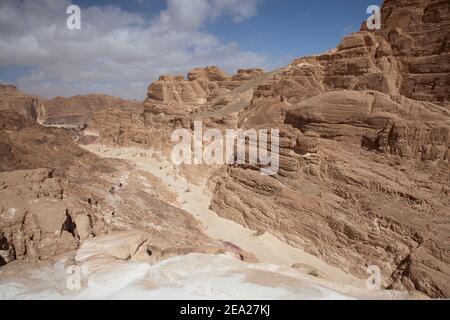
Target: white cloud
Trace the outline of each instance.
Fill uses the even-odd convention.
[[[254,16],[257,12],[257,8],[258,0],[212,0],[212,17],[215,18],[224,14],[230,14],[236,22],[240,22],[246,19]]]
[[[209,16],[210,8],[210,2],[206,0],[189,0],[189,3],[184,0],[168,0],[168,9],[160,14],[159,25],[164,27],[167,30],[186,30],[191,31],[198,30]]]
[[[131,98],[144,99],[148,84],[164,73],[184,73],[193,67],[211,65],[218,65],[230,71],[240,67],[264,66],[266,61],[263,56],[250,52],[242,52],[235,43],[224,43],[204,28],[207,22],[220,16],[228,15],[238,22],[256,15],[257,0],[167,0],[167,9],[148,22],[143,16],[125,11],[113,6],[81,8],[81,30],[67,30],[66,25],[66,9],[71,3],[66,0],[57,1],[47,0],[2,0],[0,4],[0,65],[27,65],[34,66],[32,74],[21,78],[17,84],[25,91],[45,96],[70,95],[98,92]]]

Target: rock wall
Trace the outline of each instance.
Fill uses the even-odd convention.
[[[192,252],[225,253],[230,251],[225,244],[209,238],[203,233],[199,224],[190,214],[171,205],[174,196],[164,188],[158,180],[151,175],[123,161],[99,158],[76,145],[72,139],[77,136],[75,131],[53,128],[46,128],[21,116],[12,110],[0,111],[0,215],[0,265],[18,260],[33,261],[55,260],[62,256],[70,257],[81,244],[93,238],[121,231],[137,230],[147,235],[143,251],[149,261],[155,261],[179,254],[187,254]]]
[[[57,97],[43,102],[43,114],[41,117],[41,123],[46,125],[61,126],[65,126],[79,128],[86,126],[90,119],[97,113],[106,110],[120,110],[132,113],[142,113],[143,109],[142,102],[126,100],[110,96],[95,94],[89,94],[91,95],[77,96],[67,98],[61,97]]]
[[[182,113],[191,111],[199,107],[205,106],[212,102],[217,98],[226,94],[232,90],[237,88],[243,84],[263,74],[262,69],[239,69],[237,74],[233,76],[228,75],[225,71],[213,66],[214,67],[198,68],[194,69],[188,72],[186,79],[182,76],[163,75],[154,83],[149,86],[147,97],[144,106],[147,113],[166,113],[170,114],[175,112]]]
[[[40,121],[44,112],[42,100],[37,97],[26,95],[19,91],[15,86],[11,85],[6,85],[0,84],[0,111],[12,110],[23,116],[24,118],[35,121]]]
[[[382,30],[370,31],[363,25],[361,31],[344,38],[338,47],[320,55],[300,58],[278,72],[271,80],[256,88],[251,103],[239,113],[238,126],[245,128],[280,128],[280,170],[275,177],[262,177],[254,166],[230,166],[218,170],[210,185],[214,194],[212,209],[222,216],[236,221],[260,233],[269,232],[293,245],[304,249],[363,278],[369,265],[377,265],[382,269],[384,287],[404,290],[421,291],[432,297],[448,298],[450,294],[449,200],[450,184],[450,118],[448,101],[450,89],[448,66],[449,60],[449,1],[418,1],[386,0],[382,8]]]

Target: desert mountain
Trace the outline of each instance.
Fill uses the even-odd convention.
[[[0,110],[12,110],[20,114],[25,118],[47,126],[53,126],[81,128],[87,123],[94,113],[106,110],[121,110],[133,113],[142,113],[143,108],[141,103],[136,101],[132,101],[105,95],[95,94],[66,98],[62,97],[57,97],[50,99],[29,95],[21,92],[16,86],[0,84]]]
[[[330,262],[362,276],[369,264],[382,265],[386,287],[421,291],[435,297],[448,297],[449,293],[449,184],[450,132],[449,93],[449,5],[447,1],[385,1],[382,10],[382,31],[376,32],[362,30],[343,39],[337,48],[322,55],[298,59],[281,71],[269,82],[256,89],[251,103],[238,114],[238,125],[246,128],[270,126],[279,127],[282,132],[280,173],[276,178],[259,177],[251,168],[233,167],[223,168],[214,187],[213,210],[253,229],[273,232],[292,245],[300,246]],[[263,202],[261,198],[272,199]]]
[[[0,111],[8,110],[12,110],[21,115],[26,119],[36,121],[38,121],[40,113],[42,112],[42,101],[37,97],[29,96],[23,93],[14,86],[12,85],[8,85],[0,84]]]
[[[344,293],[354,297],[368,297],[363,289],[369,265],[381,268],[383,289],[423,294],[435,298],[450,298],[450,39],[450,6],[447,0],[385,0],[382,9],[382,30],[370,31],[364,23],[359,31],[344,38],[336,48],[319,55],[299,58],[286,67],[270,72],[259,69],[242,69],[232,76],[217,67],[196,68],[185,75],[163,75],[149,86],[146,100],[141,104],[98,95],[41,101],[22,94],[12,87],[1,86],[1,187],[0,243],[3,262],[11,266],[19,260],[40,262],[59,259],[64,254],[81,263],[99,263],[99,248],[113,249],[122,236],[127,247],[118,258],[124,261],[133,257],[154,262],[155,255],[164,260],[169,257],[191,253],[225,253],[247,262],[281,266],[287,270],[311,275],[324,286],[336,283],[355,286]],[[193,130],[195,121],[201,120],[204,128],[229,129],[278,129],[280,133],[280,169],[275,176],[263,176],[255,165],[174,166],[169,160],[173,144],[171,137],[173,130],[182,128]],[[248,277],[259,278],[266,274],[260,270]],[[345,291],[338,285],[330,285],[341,293]],[[56,125],[71,129],[51,128]]]
[[[142,112],[142,103],[135,101],[126,100],[106,95],[90,94],[91,95],[77,96],[69,98],[58,97],[44,101],[44,107],[41,121],[46,125],[55,125],[59,126],[70,125],[79,127],[83,127],[95,113],[105,110],[121,110],[133,113],[138,113]]]
[[[14,260],[39,261],[51,259],[75,249],[88,238],[95,237],[117,231],[139,230],[146,240],[151,236],[152,259],[161,256],[169,256],[176,253],[203,252],[223,252],[230,251],[225,244],[210,239],[201,232],[198,222],[188,213],[167,204],[173,196],[162,187],[154,176],[140,170],[134,169],[125,162],[109,159],[102,159],[78,147],[72,140],[71,134],[63,129],[45,128],[24,118],[12,111],[2,111],[0,144],[2,152],[1,173],[0,172],[2,214],[0,219],[1,233],[1,260],[3,264]],[[139,246],[143,245],[147,241],[142,241]]]

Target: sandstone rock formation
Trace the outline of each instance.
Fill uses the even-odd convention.
[[[30,96],[26,95],[20,91],[16,87],[12,85],[8,85],[0,84],[0,111],[9,110],[13,110],[27,119],[36,121],[40,121],[40,117],[43,111],[43,105],[41,100],[37,97]]]
[[[88,144],[96,142],[109,145],[130,146],[137,145],[161,151],[166,154],[170,154],[171,144],[171,134],[175,128],[191,128],[195,119],[205,119],[211,115],[216,116],[218,111],[226,118],[220,120],[222,127],[225,123],[231,126],[236,126],[236,114],[252,100],[254,88],[260,83],[267,81],[274,73],[264,73],[259,69],[247,69],[239,70],[236,76],[231,77],[216,67],[207,67],[192,70],[188,73],[187,80],[182,76],[163,75],[154,83],[149,86],[147,98],[144,102],[144,110],[142,114],[137,113],[125,112],[121,110],[105,110],[97,112],[90,120],[85,130],[80,132],[79,142]]]
[[[197,69],[188,74],[188,80],[178,77],[163,77],[150,87],[143,116],[118,113],[98,115],[90,125],[100,133],[99,142],[122,145],[135,144],[167,151],[172,130],[178,127],[191,128],[193,120],[203,120],[204,125],[217,128],[277,128],[281,130],[280,170],[276,177],[261,177],[258,168],[247,166],[223,166],[211,177],[210,184],[214,196],[211,207],[218,214],[259,232],[270,232],[292,245],[302,248],[364,279],[368,265],[377,265],[382,269],[383,285],[388,288],[423,292],[434,298],[450,296],[449,241],[449,197],[450,187],[449,152],[450,119],[448,99],[449,86],[448,57],[448,4],[443,1],[386,1],[382,12],[383,26],[381,31],[362,30],[343,39],[338,47],[321,55],[297,59],[292,64],[273,73],[261,75],[259,71],[241,71],[231,78],[214,68]],[[229,84],[238,80],[243,82],[235,88]],[[113,131],[103,123],[115,123]]]
[[[389,46],[381,47],[377,55],[383,56],[391,50],[393,56],[398,62],[400,70],[399,94],[417,100],[433,102],[448,107],[450,106],[450,94],[449,90],[450,78],[450,41],[449,37],[450,27],[448,23],[450,16],[449,2],[444,0],[426,1],[418,1],[413,4],[406,0],[397,1],[389,0],[384,3],[382,10],[382,22],[384,26],[381,31],[381,35],[387,42]],[[386,47],[387,52],[383,51]]]
[[[264,72],[262,69],[256,68],[254,69],[241,69],[237,70],[237,74],[232,77],[232,80],[235,81],[244,81],[251,80],[258,76],[260,76],[264,74]]]
[[[142,113],[142,103],[135,101],[126,100],[110,96],[95,94],[89,94],[91,95],[78,96],[67,98],[61,97],[57,97],[43,102],[44,106],[41,122],[46,125],[63,126],[69,126],[82,127],[86,125],[91,117],[96,113],[106,110],[121,110],[133,113]]]
[[[211,239],[202,233],[200,226],[191,215],[170,205],[170,193],[164,191],[157,179],[145,172],[124,162],[110,159],[101,159],[78,147],[72,140],[71,134],[63,129],[45,128],[24,118],[13,111],[0,111],[0,141],[1,151],[0,184],[0,263],[5,264],[15,260],[42,261],[73,253],[83,243],[94,237],[127,230],[138,230],[146,234],[147,245],[151,246],[155,252],[162,251],[156,259],[163,259],[175,254],[187,254],[193,252],[224,253],[230,251],[223,243]]]
[[[280,171],[275,178],[259,176],[257,168],[232,166],[220,170],[212,184],[215,195],[212,207],[218,213],[256,230],[273,232],[279,237],[363,277],[368,265],[381,266],[385,287],[421,291],[433,297],[446,297],[450,296],[449,199],[450,119],[448,97],[450,88],[448,66],[449,5],[447,1],[385,1],[382,12],[383,26],[381,31],[362,30],[343,39],[338,47],[322,55],[298,59],[281,71],[269,82],[256,89],[251,103],[240,112],[238,125],[244,128],[276,127],[281,130]]]
[[[224,129],[275,128],[280,130],[280,168],[276,176],[261,176],[258,166],[228,165],[205,167],[181,166],[177,172],[191,179],[206,178],[212,195],[211,210],[254,231],[256,238],[268,233],[362,279],[367,279],[367,266],[375,265],[381,268],[384,288],[421,292],[436,298],[450,298],[450,137],[449,2],[444,0],[385,0],[382,10],[382,30],[371,31],[363,24],[361,31],[345,37],[337,47],[321,55],[299,58],[285,68],[268,73],[258,69],[239,70],[233,77],[216,67],[197,68],[182,76],[164,75],[150,86],[143,107],[121,102],[115,107],[101,99],[93,105],[81,98],[66,101],[59,99],[45,103],[45,109],[31,98],[25,98],[10,87],[4,88],[0,121],[0,264],[17,259],[46,259],[80,247],[78,259],[100,255],[98,248],[104,246],[108,259],[144,258],[153,262],[172,256],[195,252],[218,253],[230,251],[233,245],[209,239],[193,216],[174,206],[174,197],[157,178],[127,162],[99,158],[77,147],[73,141],[83,144],[97,143],[106,146],[132,146],[159,151],[169,157],[172,145],[171,134],[176,127],[192,130],[194,120],[202,120],[205,127]],[[75,127],[72,131],[40,127],[26,119],[42,119],[45,124],[63,124]],[[326,274],[297,262],[293,267],[326,278]],[[234,248],[242,258],[250,256]],[[126,244],[117,242],[122,236]]]
[[[205,68],[197,68],[188,72],[187,76],[187,80],[182,76],[163,75],[154,83],[149,86],[148,91],[147,98],[144,104],[145,112],[154,113],[164,113],[169,114],[178,112],[182,114],[188,110],[192,111],[199,107],[221,102],[215,101],[220,96],[223,100],[223,96],[253,79],[264,74],[261,69],[244,69],[238,70],[238,73],[232,77],[222,70],[216,67],[207,67]]]
[[[1,197],[1,205],[0,226],[6,242],[5,250],[7,250],[9,258],[6,262],[10,262],[17,259],[25,259],[31,261],[46,260],[78,248],[77,230],[69,210],[69,204],[64,198],[60,179],[53,176],[53,171],[49,169],[36,169],[34,170],[19,170],[0,173],[0,182],[2,186]]]
[[[83,128],[89,121],[94,114],[106,110],[120,110],[133,113],[142,113],[143,107],[141,102],[126,100],[106,95],[94,94],[70,97],[71,98],[57,97],[47,100],[43,98],[29,95],[23,93],[13,85],[8,85],[0,84],[0,111],[12,110],[21,115],[26,119],[34,121],[47,126],[55,126],[73,128]]]

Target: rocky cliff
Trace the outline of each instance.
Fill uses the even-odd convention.
[[[280,171],[276,177],[260,177],[258,168],[235,166],[221,169],[211,184],[215,194],[212,207],[218,213],[260,232],[272,232],[292,245],[301,247],[364,278],[368,265],[378,265],[382,270],[385,287],[421,291],[433,297],[449,297],[450,293],[450,231],[449,216],[450,168],[449,60],[450,52],[448,38],[450,26],[448,1],[385,1],[382,10],[382,30],[370,31],[363,26],[361,31],[344,38],[337,48],[321,55],[298,59],[275,75],[271,80],[256,88],[251,102],[238,115],[238,125],[243,128],[277,128],[281,129]]]
[[[171,130],[178,127],[191,128],[194,120],[203,120],[204,125],[221,129],[232,128],[279,128],[281,133],[280,168],[278,175],[271,177],[260,176],[258,168],[251,166],[225,166],[217,170],[209,180],[213,196],[211,207],[216,213],[263,234],[269,232],[292,245],[306,250],[364,279],[368,265],[377,265],[382,269],[384,287],[423,292],[433,297],[450,297],[450,237],[449,211],[450,174],[449,51],[449,5],[447,1],[385,1],[382,10],[382,30],[369,31],[363,23],[361,31],[345,37],[337,47],[321,55],[299,58],[286,67],[271,73],[261,75],[261,71],[241,71],[231,78],[216,68],[196,69],[189,73],[186,81],[183,77],[164,76],[150,86],[143,115],[99,114],[91,125],[100,132],[101,142],[123,145],[136,144],[169,151]],[[114,130],[108,130],[106,123],[114,123]]]
[[[360,31],[344,38],[336,48],[320,55],[300,58],[280,70],[266,73],[259,69],[240,70],[233,77],[216,67],[196,68],[184,76],[165,75],[149,86],[145,103],[137,107],[122,103],[115,109],[91,106],[89,101],[74,99],[67,108],[58,108],[63,103],[56,98],[47,111],[40,111],[28,98],[25,108],[17,94],[5,93],[8,107],[32,119],[46,119],[47,123],[73,125],[83,129],[70,132],[77,142],[88,144],[95,142],[109,146],[129,146],[157,150],[168,156],[171,150],[170,136],[175,128],[192,129],[194,120],[202,120],[204,126],[222,130],[235,128],[280,129],[280,169],[275,177],[261,176],[258,166],[228,165],[205,167],[182,166],[178,172],[190,178],[208,178],[212,198],[210,209],[222,217],[236,222],[254,231],[256,239],[270,233],[293,247],[300,248],[362,279],[367,279],[367,267],[375,265],[382,270],[383,288],[422,292],[431,297],[450,298],[450,86],[449,3],[445,0],[386,0],[382,8],[382,29],[371,31],[363,24]],[[75,248],[85,236],[108,232],[108,225],[142,228],[152,236],[157,247],[175,247],[167,252],[184,252],[205,247],[216,253],[224,247],[205,236],[193,218],[167,204],[170,195],[162,184],[125,163],[107,159],[99,159],[73,146],[67,133],[63,141],[59,136],[64,131],[41,131],[21,117],[9,115],[0,136],[3,198],[16,202],[2,204],[2,233],[0,244],[4,260],[37,255],[43,257]],[[138,179],[142,174],[159,190],[143,194],[140,190],[147,187]],[[47,224],[48,201],[55,201],[55,224]],[[66,192],[84,204],[75,210],[66,202]],[[89,231],[79,231],[76,219],[91,221]],[[25,198],[15,184],[22,180],[30,191]],[[123,191],[123,172],[130,172],[128,189]],[[33,250],[26,249],[35,236],[39,245]],[[17,240],[16,231],[27,236],[26,240]],[[90,217],[76,218],[82,212]]]
[[[9,110],[13,110],[27,119],[35,121],[40,121],[41,116],[43,112],[43,107],[42,100],[37,97],[27,95],[23,93],[14,86],[12,85],[8,85],[0,84],[0,111]]]
[[[126,100],[110,96],[95,94],[89,94],[91,95],[78,96],[67,98],[61,97],[57,97],[43,102],[44,108],[41,122],[46,125],[83,127],[87,124],[92,116],[97,113],[106,110],[121,110],[133,113],[141,113],[143,109],[141,102]]]
[[[14,111],[0,111],[0,200],[0,265],[17,261],[37,262],[57,259],[63,256],[73,258],[80,245],[91,239],[118,232],[133,231],[138,237],[132,236],[130,246],[137,246],[123,258],[118,250],[112,254],[125,261],[142,250],[142,259],[152,262],[175,255],[183,255],[193,252],[214,253],[239,252],[223,243],[211,239],[203,233],[198,222],[188,213],[171,205],[173,195],[163,187],[155,177],[123,161],[99,158],[77,146],[73,141],[73,132],[56,128],[47,128],[26,119]]]

